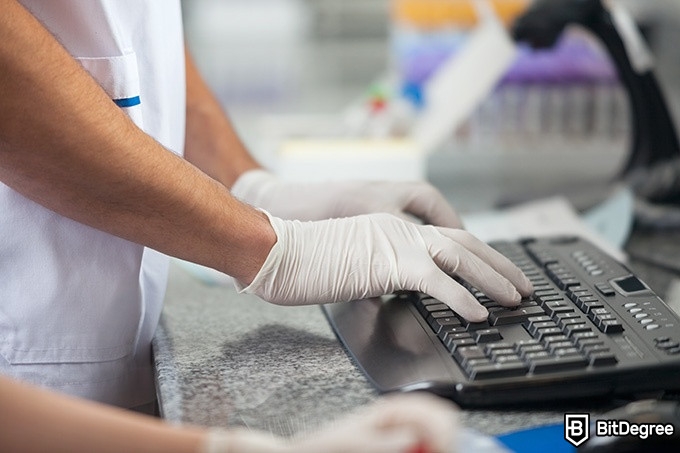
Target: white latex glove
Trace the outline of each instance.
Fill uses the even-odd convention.
[[[244,430],[224,431],[214,431],[209,434],[205,447],[201,453],[395,453],[454,453],[457,431],[457,414],[453,405],[447,401],[430,395],[403,394],[386,397],[361,411],[334,423],[322,430],[297,439],[287,440],[262,433]]]
[[[437,189],[425,182],[377,182],[355,181],[331,181],[320,183],[296,183],[283,181],[264,170],[258,169],[244,172],[232,186],[231,193],[236,197],[254,206],[265,210],[278,217],[286,219],[307,220],[319,220],[382,212],[391,214],[409,220],[416,218],[427,224],[452,228],[460,228],[462,224],[457,214]]]
[[[236,282],[237,289],[257,295],[268,302],[284,305],[298,305],[356,300],[388,294],[398,290],[420,291],[442,301],[468,320],[479,321],[486,319],[488,312],[471,294],[450,276],[456,275],[464,279],[501,304],[511,306],[518,304],[522,295],[531,295],[532,285],[520,270],[502,255],[466,231],[411,223],[388,214],[373,214],[361,216],[312,222],[286,221],[269,215],[269,219],[278,238],[259,272],[247,288]]]

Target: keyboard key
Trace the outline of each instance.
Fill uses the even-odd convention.
[[[548,328],[557,327],[556,323],[552,321],[548,321],[546,322],[529,323],[527,329],[529,333],[533,336],[537,335],[538,330]]]
[[[435,303],[431,304],[423,305],[423,309],[424,317],[426,312],[428,315],[433,312],[440,311],[446,311],[450,310],[450,307],[445,304],[441,303]]]
[[[494,362],[496,363],[517,362],[521,362],[521,358],[516,354],[509,354],[507,355],[500,355],[493,357]],[[668,350],[669,354],[672,350]]]
[[[534,287],[535,292],[549,289],[552,290],[552,286],[544,279],[530,279]]]
[[[576,318],[570,318],[562,319],[558,322],[558,326],[564,330],[565,330],[567,326],[578,324],[583,324],[583,319],[579,317],[574,317]]]
[[[596,325],[608,320],[615,320],[617,319],[614,315],[610,314],[603,314],[605,315],[600,315],[596,316],[593,320],[593,323],[596,324]]]
[[[594,295],[588,290],[586,290],[572,291],[570,287],[570,291],[569,289],[568,294],[569,299],[575,302],[581,297],[586,297]],[[581,288],[580,286],[577,288]]]
[[[583,368],[588,365],[588,361],[583,356],[567,356],[558,358],[552,357],[543,359],[535,360],[530,363],[530,371],[535,374]]]
[[[537,262],[544,267],[552,265],[558,264],[558,260],[556,256],[549,252],[543,251],[539,252],[535,254],[530,251],[530,253]]]
[[[545,322],[552,321],[552,318],[546,315],[541,315],[543,316],[534,316],[527,318],[527,322],[531,324],[539,322]]]
[[[549,351],[552,354],[554,354],[556,350],[568,348],[573,348],[575,344],[570,341],[558,341],[560,342],[555,342],[548,345]]]
[[[486,351],[492,358],[497,359],[498,357],[510,355],[516,355],[515,349],[511,348],[502,348],[500,349],[490,349],[492,350],[485,349]]]
[[[591,302],[585,302],[580,305],[581,310],[586,314],[589,314],[592,310],[604,308],[604,304],[602,302],[598,301],[593,301]]]
[[[461,319],[461,323],[463,327],[466,327],[469,331],[489,328],[490,326],[488,321],[476,322],[471,322],[467,320],[463,319]]]
[[[576,343],[580,350],[583,351],[586,349],[604,345],[604,340],[597,338],[589,338],[585,339],[580,339],[576,341]]]
[[[611,297],[615,295],[616,294],[614,290],[609,284],[605,283],[599,283],[595,285],[596,289],[602,294],[607,297]]]
[[[472,340],[472,338],[467,331],[456,328],[451,328],[452,332],[447,332],[440,336],[440,337],[447,348],[451,349],[451,342],[459,340],[468,339]]]
[[[476,345],[476,342],[471,338],[464,338],[460,339],[451,340],[447,342],[447,348],[454,354],[458,349],[466,347],[471,347]]]
[[[556,313],[553,319],[559,324],[561,322],[570,319],[582,319],[580,314],[573,312],[567,312],[565,313]]]
[[[543,353],[547,354],[547,352],[543,345],[537,344],[538,345],[527,346],[523,348],[518,351],[520,357],[524,359],[525,359],[528,354]]]
[[[552,317],[556,316],[557,314],[564,313],[574,312],[574,307],[570,304],[563,300],[561,301],[555,301],[549,302],[545,304],[544,308],[548,314]]]
[[[487,357],[479,346],[465,346],[463,347],[459,347],[453,352],[453,356],[458,363],[464,368],[465,368],[467,361],[473,359],[482,359]]]
[[[433,318],[429,324],[435,333],[438,334],[444,328],[461,326],[460,320],[455,317],[444,317],[442,318]]]
[[[465,329],[461,327],[450,327],[446,328],[443,328],[437,335],[444,344],[448,347],[448,341],[450,341],[452,335],[459,333],[466,333]]]
[[[571,299],[571,297],[572,294],[577,293],[583,291],[590,291],[590,289],[589,288],[585,286],[580,285],[578,286],[570,287],[567,291],[567,293]]]
[[[514,345],[510,343],[506,342],[498,342],[496,343],[492,343],[485,345],[485,349],[487,353],[490,353],[495,350],[508,349],[509,349],[514,352]]]
[[[453,311],[449,309],[448,310],[438,311],[431,312],[428,317],[428,319],[433,319],[449,317],[454,317],[455,315]]]
[[[498,329],[491,328],[489,329],[483,329],[475,330],[473,334],[473,338],[479,343],[488,343],[496,341],[501,341],[502,337]]]
[[[562,334],[558,335],[554,335],[543,338],[542,342],[548,347],[552,344],[556,342],[569,341],[571,341],[566,335]]]
[[[593,352],[588,354],[588,359],[592,366],[596,366],[615,365],[618,361],[615,355],[610,352],[599,351],[597,352]]]
[[[598,334],[596,332],[592,331],[587,331],[583,332],[578,332],[573,334],[571,338],[574,341],[579,341],[587,339],[595,339],[599,338]]]
[[[549,289],[541,290],[536,290],[534,293],[535,296],[542,297],[546,297],[556,295],[558,294],[557,290],[550,288]]]
[[[471,339],[472,337],[469,332],[465,331],[464,332],[460,332],[450,333],[447,335],[447,340],[450,341],[464,339]]]
[[[523,362],[509,362],[507,363],[499,363],[488,365],[477,366],[469,368],[468,373],[470,379],[475,380],[514,377],[526,375],[528,368]]]
[[[599,298],[591,295],[592,296],[582,296],[578,298],[575,302],[577,306],[583,310],[583,305],[590,302],[601,302]]]
[[[548,328],[538,329],[534,336],[534,337],[540,341],[541,341],[546,337],[556,335],[560,335],[562,334],[562,330],[557,327],[550,327]]]
[[[611,334],[623,332],[624,328],[620,321],[616,320],[604,320],[596,326],[603,332],[607,334]]]
[[[512,324],[520,324],[527,320],[530,316],[541,315],[545,314],[544,310],[541,307],[535,306],[533,307],[519,308],[515,310],[505,309],[491,312],[488,319],[489,323],[494,326],[498,326]]]
[[[539,360],[543,360],[549,358],[550,354],[546,351],[538,351],[536,352],[528,352],[523,355],[523,359],[527,362],[531,362]]]
[[[562,277],[558,279],[557,283],[560,288],[561,289],[566,290],[570,287],[577,286],[581,285],[581,281],[574,277]]]
[[[570,337],[572,337],[575,333],[584,332],[590,332],[591,330],[590,324],[582,323],[580,324],[574,324],[566,326],[564,330],[566,335]]]
[[[545,304],[552,301],[559,301],[564,300],[564,296],[560,294],[552,294],[554,295],[538,296],[536,298],[541,304]]]
[[[572,346],[571,347],[561,348],[556,348],[552,354],[556,357],[562,357],[571,356],[575,355],[581,357],[581,355],[580,351],[576,348]]]
[[[466,360],[466,363],[465,368],[468,369],[475,366],[479,366],[488,365],[493,363],[489,358],[483,357],[481,358],[475,358]]]
[[[417,303],[424,306],[425,305],[439,304],[441,303],[439,300],[435,299],[430,296],[423,296],[417,299],[416,298]],[[400,298],[404,297],[402,295],[407,293],[400,293],[399,298]]]

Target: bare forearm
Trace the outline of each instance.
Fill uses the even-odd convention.
[[[188,50],[186,56],[187,106],[187,124],[185,146],[185,158],[205,172],[229,188],[241,174],[245,171],[259,167],[259,165],[248,152],[236,133],[230,121],[198,71]]]
[[[254,276],[276,239],[266,217],[232,198],[226,188],[167,150],[137,128],[80,66],[32,16],[13,0],[0,0],[0,40],[6,44],[0,48],[0,180],[29,198],[67,217],[132,241],[152,247],[162,252],[216,268],[246,282]]]
[[[22,384],[0,376],[0,438],[0,450],[5,451],[68,453],[100,452],[179,453],[193,453],[198,452],[206,434],[197,429],[171,427],[155,419],[119,409],[60,395]]]

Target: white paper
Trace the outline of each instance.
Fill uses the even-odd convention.
[[[578,214],[565,197],[553,197],[519,205],[508,209],[476,213],[463,216],[463,222],[466,229],[485,242],[500,240],[516,240],[522,238],[561,235],[576,235],[588,240],[616,259],[622,262],[626,261],[626,255],[622,250],[605,239],[580,218]]]

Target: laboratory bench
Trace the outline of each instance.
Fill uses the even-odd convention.
[[[207,285],[178,263],[173,261],[163,315],[153,344],[159,402],[163,418],[173,423],[223,427],[245,426],[286,436],[311,430],[380,397],[345,352],[318,306],[284,307],[267,303],[254,296],[237,293],[232,285]],[[663,298],[672,305],[680,302],[680,288],[677,270],[667,257],[680,257],[680,233],[654,233],[634,232],[626,247],[632,251],[629,266]],[[461,417],[463,425],[493,436],[529,427],[562,422],[565,411],[598,413],[613,408],[616,402],[578,402],[568,405],[546,401],[545,405],[529,407],[507,407],[492,409],[464,409]],[[650,250],[661,250],[660,255],[649,254]]]
[[[232,285],[207,285],[178,262],[172,262],[164,311],[153,343],[159,403],[163,416],[168,422],[221,427],[243,426],[285,435],[311,430],[380,397],[345,351],[318,306],[284,307],[267,303],[254,296],[237,293]],[[360,42],[355,39],[335,40],[309,39],[302,48],[296,40],[285,53],[287,60],[271,59],[271,48],[263,46],[261,54],[253,55],[252,45],[245,48],[233,36],[208,35],[198,21],[187,20],[187,37],[199,66],[220,99],[229,110],[244,141],[265,164],[269,156],[260,152],[257,139],[261,134],[257,120],[264,112],[339,112],[386,67],[389,42],[385,36]],[[680,233],[657,234],[637,231],[629,239],[630,265],[666,302],[680,302]],[[494,435],[533,426],[562,422],[564,411],[596,413],[610,408],[614,403],[583,403],[566,406],[548,401],[544,406],[462,410],[463,425]],[[452,173],[461,163],[449,154],[434,155],[428,179],[440,189],[455,182],[457,190],[442,190],[459,210],[478,209],[480,204],[490,205],[495,195],[488,190],[489,181],[482,184],[483,191],[461,179],[469,172]],[[661,79],[667,90],[669,103],[677,113],[680,100],[677,57],[662,57]],[[252,105],[244,101],[240,83],[274,83],[281,85],[266,85],[266,92],[273,94]],[[246,65],[243,79],[234,79],[239,62],[251,63],[257,56],[263,65],[281,64],[276,71]],[[508,170],[504,167],[489,180],[502,193],[508,183],[520,179],[503,176]],[[554,177],[574,176],[557,165],[561,173],[546,175],[547,183],[554,184]],[[573,153],[564,153],[570,159],[577,159]],[[230,30],[220,22],[220,30]]]

